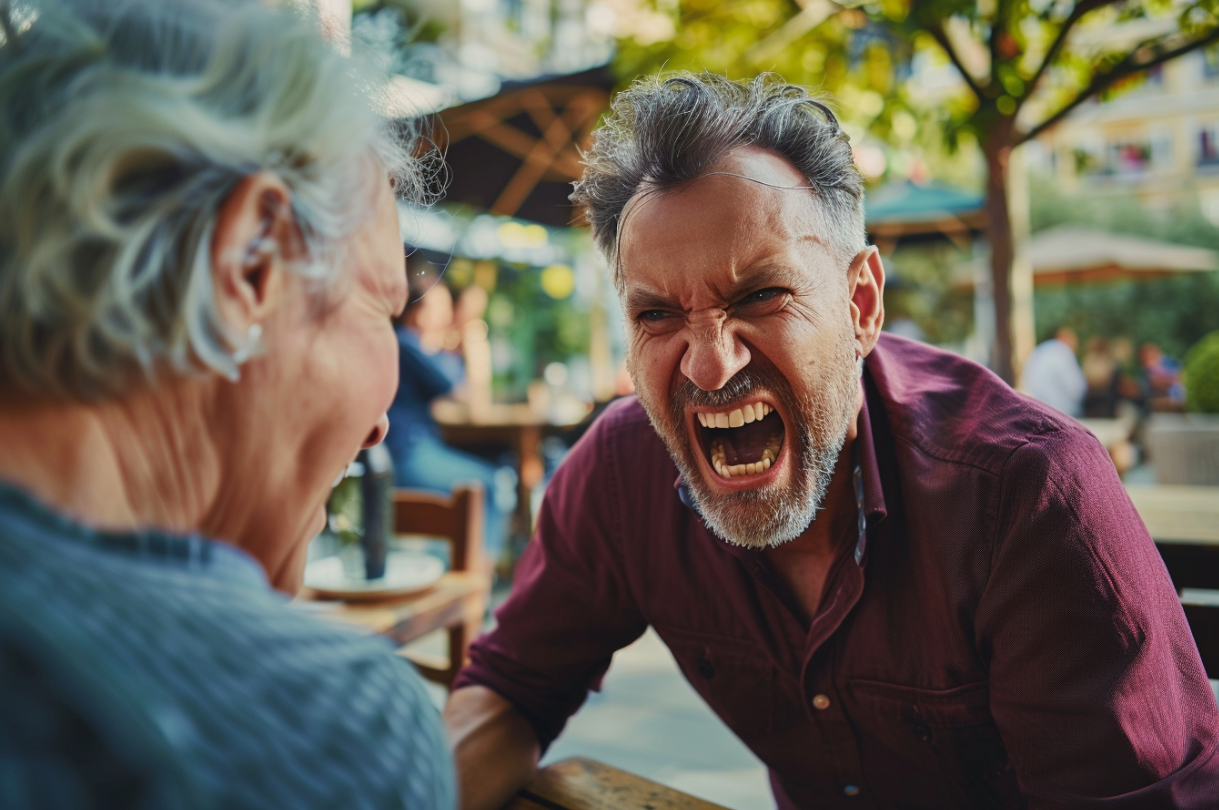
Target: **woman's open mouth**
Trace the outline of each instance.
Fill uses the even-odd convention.
[[[719,476],[727,479],[765,474],[778,459],[784,442],[785,428],[782,420],[773,406],[759,399],[722,410],[695,412],[699,425],[698,432],[705,458]]]

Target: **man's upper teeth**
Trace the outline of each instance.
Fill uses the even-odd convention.
[[[696,412],[696,415],[701,425],[708,428],[735,428],[761,419],[774,410],[769,404],[761,402],[753,402],[727,412],[711,413]]]

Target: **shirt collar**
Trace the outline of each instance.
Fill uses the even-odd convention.
[[[858,430],[856,445],[864,486],[864,512],[871,526],[888,516],[876,443],[878,426],[882,432],[887,432],[887,427],[874,420],[884,420],[884,409],[869,375],[865,369],[863,380],[864,398],[858,421]],[[876,410],[875,416],[872,412],[870,405]]]

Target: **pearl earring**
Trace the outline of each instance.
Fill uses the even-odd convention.
[[[244,260],[247,265],[254,264],[264,258],[276,255],[278,248],[277,242],[269,237],[265,236],[260,236],[250,242],[245,255]]]
[[[260,340],[262,333],[262,328],[260,324],[255,323],[250,326],[244,345],[239,348],[233,353],[232,358],[235,364],[239,366],[249,359]]]

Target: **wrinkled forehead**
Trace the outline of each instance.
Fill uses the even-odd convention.
[[[755,146],[742,146],[729,151],[709,169],[695,178],[675,186],[659,187],[645,183],[624,207],[619,232],[620,238],[632,218],[639,216],[645,208],[679,201],[692,202],[691,198],[703,199],[709,195],[721,195],[744,206],[779,207],[780,202],[790,206],[812,206],[812,187],[800,171],[790,162],[776,153]]]
[[[811,190],[811,185],[805,176],[788,160],[775,152],[755,146],[741,146],[729,151],[706,172],[693,182],[716,176],[732,177],[753,182],[761,186],[779,190],[798,189]]]
[[[653,253],[658,249],[681,250],[686,237],[696,231],[704,240],[742,247],[761,241],[808,240],[825,243],[812,188],[800,171],[782,156],[757,147],[737,147],[696,178],[667,188],[645,187],[624,206],[615,254],[615,280],[621,282],[623,271],[640,252]]]

